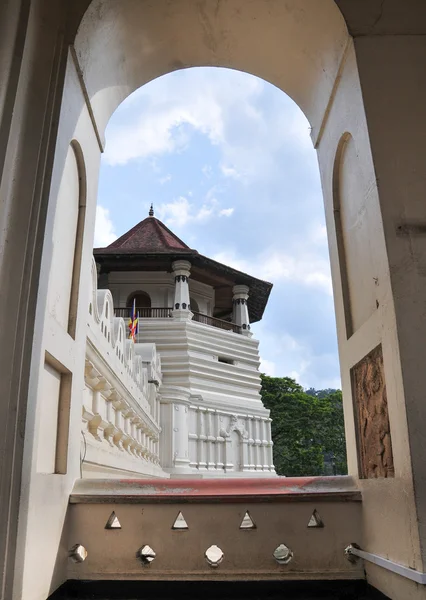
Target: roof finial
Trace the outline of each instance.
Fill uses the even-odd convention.
[[[153,202],[152,204],[151,202],[151,206],[149,212],[149,216],[152,217],[154,216]]]

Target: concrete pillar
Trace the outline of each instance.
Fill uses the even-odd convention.
[[[161,460],[163,469],[173,474],[188,474],[192,472],[189,466],[190,461],[189,456],[189,391],[176,387],[171,386],[162,388],[161,401],[162,405],[161,416],[161,425],[162,431],[160,439],[162,448],[161,453]]]
[[[0,160],[0,248],[0,336],[2,340],[0,351],[1,378],[0,385],[0,456],[9,457],[0,464],[0,520],[5,525],[0,541],[0,598],[23,597],[22,578],[25,557],[22,544],[17,551],[18,522],[23,539],[28,523],[28,484],[32,446],[27,444],[24,455],[24,434],[32,442],[36,420],[35,367],[43,360],[41,334],[43,326],[35,317],[44,313],[48,282],[40,279],[40,268],[57,133],[68,47],[63,31],[66,12],[65,2],[44,0],[1,2],[0,11]],[[65,577],[65,568],[61,566],[51,580],[53,586]],[[67,494],[71,487],[66,480],[63,486]],[[30,383],[30,362],[34,368]],[[82,376],[79,381],[81,391],[84,385]],[[21,490],[21,476],[25,484]]]
[[[426,337],[426,234],[426,147],[424,141],[426,137],[426,82],[423,73],[426,60],[426,39],[424,35],[362,35],[349,43],[336,89],[318,139],[314,139],[318,152],[325,203],[335,301],[345,418],[349,473],[358,478],[363,494],[363,543],[366,550],[421,571],[426,571],[426,480],[424,431],[426,427],[424,344]],[[367,576],[370,582],[391,598],[415,596],[415,585],[366,562]],[[377,433],[368,439],[363,433],[364,426]]]
[[[272,471],[275,471],[274,467],[273,450],[273,445],[271,431],[271,424],[272,420],[269,418],[267,423],[268,441],[268,458],[269,466]]]
[[[191,263],[185,260],[180,260],[172,262],[172,267],[175,280],[175,287],[173,311],[172,310],[173,318],[179,320],[188,320],[192,319],[193,314],[190,310],[189,280],[190,274]]]
[[[207,438],[205,428],[205,419],[206,409],[199,408],[197,409],[198,423],[198,432],[197,430],[198,438],[198,468],[201,472],[207,470],[206,444],[206,440]]]
[[[249,288],[245,285],[235,285],[233,288],[233,319],[234,323],[241,327],[244,335],[251,337],[249,316],[247,303],[249,295]]]
[[[372,153],[378,185],[381,215],[389,264],[390,286],[393,292],[394,334],[382,343],[387,386],[395,472],[396,477],[410,477],[412,472],[416,511],[416,535],[420,540],[422,569],[426,571],[426,471],[425,454],[426,404],[423,397],[426,384],[426,372],[424,365],[426,330],[426,176],[426,81],[423,74],[426,62],[426,37],[406,35],[356,39],[355,48],[363,95]],[[389,298],[380,298],[383,313],[390,312],[386,304],[392,304]]]

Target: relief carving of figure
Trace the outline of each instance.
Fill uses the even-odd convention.
[[[357,413],[359,440],[359,451],[361,467],[361,476],[365,478],[394,477],[394,470],[392,448],[384,372],[382,350],[380,345],[354,367],[354,395],[357,408]]]

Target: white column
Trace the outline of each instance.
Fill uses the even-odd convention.
[[[267,421],[268,443],[268,459],[271,472],[275,472],[273,456],[273,445],[271,433],[271,423],[272,421],[269,417]]]
[[[242,328],[242,334],[251,337],[248,307],[249,288],[245,285],[235,285],[233,288],[233,319],[234,323]]]
[[[215,410],[215,432],[214,434],[216,438],[216,443],[215,447],[216,451],[216,468],[219,470],[223,470],[224,462],[222,458],[223,450],[223,443],[225,442],[219,441],[222,439],[220,435],[220,414]]]
[[[243,448],[243,471],[250,471],[250,434],[249,427],[250,417],[247,415],[244,419],[244,426],[248,435],[242,440]]]
[[[206,409],[202,408],[198,408],[198,463],[198,467],[199,471],[203,471],[207,470],[206,447],[206,441],[207,437],[205,431],[205,413]]]
[[[209,408],[206,414],[207,420],[207,446],[208,450],[207,467],[210,470],[215,470],[216,468],[215,446],[216,438],[214,434],[214,424],[213,420],[214,416],[214,410]]]
[[[253,415],[248,415],[247,423],[248,437],[248,441],[249,455],[248,459],[249,465],[249,470],[252,471],[255,469],[254,454],[254,446],[253,423]]]
[[[262,470],[262,459],[261,455],[262,449],[261,450],[260,427],[260,420],[256,417],[253,423],[254,423],[255,451],[255,467],[256,471]]]
[[[175,319],[183,321],[192,319],[193,314],[190,309],[189,282],[191,263],[185,260],[173,261],[172,266],[173,272],[175,279],[175,285],[174,302],[172,314]]]

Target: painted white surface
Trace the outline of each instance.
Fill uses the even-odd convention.
[[[258,342],[243,335],[193,321],[191,310],[179,308],[171,311],[172,318],[140,318],[135,355],[141,359],[149,381],[157,381],[159,391],[152,385],[143,391],[142,411],[160,419],[161,431],[159,435],[160,458],[163,469],[172,475],[223,476],[274,475],[269,411],[264,408],[260,396],[260,386]],[[130,285],[150,294],[152,299],[164,298],[164,284],[173,285],[173,301],[189,303],[189,288],[190,262],[177,260],[173,265],[174,272],[171,276],[163,273],[109,273],[108,280],[114,283],[114,296],[120,300],[128,298]],[[89,336],[90,346],[102,353],[110,368],[118,372],[102,347],[109,344],[111,325],[105,315],[108,306],[109,315],[113,314],[112,296],[108,290],[100,290],[94,294],[91,306],[97,306],[98,317],[93,320],[94,310],[91,317],[98,334],[96,340]],[[85,400],[85,416],[93,425],[87,429],[100,441],[107,437],[114,439],[108,432],[112,427],[101,408],[108,400],[102,392]],[[249,291],[247,286],[234,286],[234,298],[247,300]],[[240,302],[237,308],[241,323],[248,323],[247,305]],[[92,266],[93,290],[96,288],[96,269]],[[114,352],[121,356],[119,343]],[[89,475],[97,470],[93,463]]]
[[[64,329],[68,329],[69,310],[76,236],[78,211],[79,207],[79,177],[75,155],[71,145],[68,150],[58,196],[58,206],[55,217],[52,244],[53,252],[49,283],[48,308],[50,313]]]
[[[100,137],[111,113],[128,94],[147,81],[182,65],[224,65],[258,74],[289,93],[309,116],[318,150],[326,208],[337,315],[350,471],[358,473],[349,369],[380,341],[383,347],[396,476],[393,481],[360,481],[364,496],[363,527],[369,550],[381,556],[390,551],[392,560],[423,571],[425,490],[424,485],[424,370],[422,350],[424,339],[424,270],[421,263],[423,236],[396,237],[397,225],[404,216],[415,220],[424,218],[424,37],[418,10],[406,11],[400,21],[397,9],[375,14],[377,3],[364,3],[353,13],[352,27],[361,33],[354,48],[339,10],[332,0],[269,1],[206,3],[181,2],[174,10],[157,10],[166,3],[111,2],[95,1],[82,22],[75,44]],[[10,123],[1,187],[4,209],[1,310],[2,364],[7,365],[1,382],[3,405],[17,410],[21,424],[26,416],[25,447],[22,469],[22,488],[9,486],[9,474],[0,493],[3,500],[20,498],[18,545],[16,554],[14,599],[44,599],[65,577],[66,554],[60,542],[69,492],[79,472],[79,437],[86,337],[87,286],[82,285],[77,334],[75,343],[45,309],[53,248],[51,240],[59,186],[70,141],[76,137],[82,146],[88,167],[88,207],[82,273],[90,268],[99,156],[99,147],[74,68],[68,63],[65,85],[62,80],[60,41],[65,29],[65,14],[74,14],[75,2],[32,3],[28,26],[16,47],[6,35],[0,42],[7,56],[0,66],[7,84],[6,128]],[[332,173],[336,147],[346,130],[354,134],[366,177],[353,183],[353,193],[359,185],[368,196],[374,246],[368,258],[378,276],[377,296],[380,306],[348,342],[344,335],[344,317],[332,212]],[[40,436],[40,400],[42,371],[46,349],[73,373],[68,474],[44,475],[36,473],[35,452]],[[395,597],[420,596],[372,566],[367,569],[371,581]],[[43,238],[45,198],[50,184],[41,185],[40,176],[55,152],[41,273],[36,250]],[[1,419],[8,453],[22,442],[22,432]],[[51,107],[62,98],[58,135],[47,136],[52,124]],[[0,6],[7,23],[15,2]],[[38,292],[36,322],[28,305]],[[22,350],[34,331],[33,347]],[[50,540],[40,553],[40,539]],[[11,76],[6,65],[14,63]],[[362,303],[362,288],[356,298]],[[232,11],[238,6],[238,19]]]
[[[47,363],[44,363],[42,389],[40,407],[40,435],[37,453],[37,471],[40,473],[51,474],[55,472],[56,447],[58,424],[58,414],[61,378],[61,374],[55,369]]]
[[[108,290],[98,290],[96,265],[93,259],[91,275],[92,286],[88,313],[85,376],[82,411],[83,457],[81,467],[83,476],[97,477],[166,476],[159,465],[159,401],[158,388],[162,379],[160,358],[153,344],[136,344],[128,338],[127,324],[120,318],[115,318],[112,296]]]

